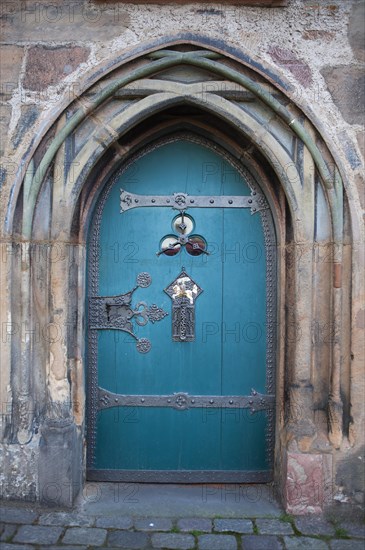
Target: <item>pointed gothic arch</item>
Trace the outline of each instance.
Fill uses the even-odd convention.
[[[278,403],[289,402],[277,410],[276,479],[290,508],[293,498],[286,464],[296,454],[310,454],[325,476],[332,453],[318,449],[323,438],[337,448],[350,425],[350,366],[343,364],[339,347],[349,336],[349,329],[341,326],[341,320],[348,315],[349,306],[341,296],[350,294],[341,278],[341,267],[348,274],[351,269],[348,253],[343,259],[343,237],[349,240],[357,224],[349,216],[339,168],[319,131],[298,105],[291,101],[283,83],[274,75],[247,57],[241,63],[237,56],[197,42],[178,40],[159,47],[148,47],[142,52],[115,62],[107,74],[94,73],[90,87],[65,108],[27,157],[29,162],[23,180],[19,177],[8,207],[7,230],[13,239],[15,253],[11,259],[14,292],[21,292],[26,305],[19,311],[14,297],[11,307],[15,319],[31,319],[31,331],[40,326],[44,332],[38,346],[16,334],[12,336],[13,356],[12,365],[14,421],[9,432],[12,443],[33,446],[40,455],[40,476],[37,490],[40,500],[48,500],[44,488],[65,465],[44,466],[52,454],[52,441],[67,440],[73,456],[71,475],[74,490],[60,494],[61,501],[71,501],[81,483],[84,468],[82,446],[84,434],[84,334],[85,246],[90,218],[99,193],[115,171],[143,146],[161,137],[184,130],[211,137],[261,181],[275,220],[279,246],[278,375]],[[325,347],[318,352],[313,350],[313,335],[324,329],[312,324],[320,310],[324,325],[331,327]],[[39,451],[34,422],[40,424],[43,444]],[[319,510],[325,501],[323,496],[311,505]],[[35,403],[31,415],[27,406],[33,393]],[[319,287],[313,287],[313,275],[320,279]]]

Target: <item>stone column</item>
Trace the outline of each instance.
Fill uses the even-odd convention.
[[[66,178],[64,172],[64,146],[62,146],[57,156],[53,182],[52,201],[51,245],[57,255],[50,262],[48,343],[49,347],[46,378],[47,396],[46,414],[41,427],[40,456],[38,472],[39,480],[39,497],[41,502],[63,506],[71,506],[81,487],[82,481],[82,443],[81,430],[75,425],[72,406],[70,379],[72,378],[71,369],[74,362],[70,356],[70,342],[75,336],[70,330],[70,312],[79,305],[74,293],[75,282],[70,275],[73,271],[74,255],[69,234],[70,226],[63,221],[69,217],[74,205],[70,205],[65,194],[64,182]]]

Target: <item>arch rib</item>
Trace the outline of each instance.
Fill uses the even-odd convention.
[[[322,180],[327,189],[332,189],[332,178],[320,151],[312,138],[306,130],[298,121],[294,119],[289,111],[269,93],[248,77],[231,68],[223,66],[215,61],[219,55],[213,52],[175,52],[167,51],[152,52],[149,57],[156,60],[145,66],[136,69],[127,76],[118,79],[109,85],[85,106],[81,106],[60,131],[57,135],[42,159],[34,175],[29,200],[29,210],[33,211],[42,181],[59,148],[72,131],[81,123],[83,119],[120,88],[136,80],[150,76],[155,73],[175,65],[186,64],[208,70],[230,79],[246,88],[273,110],[282,120],[286,122],[307,147],[312,156]]]
[[[185,95],[184,100],[190,103],[208,109],[225,119],[229,119],[247,135],[253,140],[255,135],[259,137],[257,142],[268,160],[283,182],[293,216],[298,224],[297,236],[299,240],[306,239],[305,232],[305,225],[297,213],[305,214],[302,205],[299,173],[295,170],[290,179],[285,168],[291,165],[291,159],[283,147],[279,147],[273,136],[250,115],[235,105],[228,106],[229,101],[209,93],[204,95],[204,105],[199,94]],[[104,145],[110,147],[115,140],[115,135],[120,135],[131,128],[134,124],[157,112],[166,105],[172,105],[180,100],[180,94],[163,92],[165,93],[156,93],[126,108],[109,123],[113,131],[109,136],[108,141],[103,141]],[[96,131],[90,135],[88,141],[80,151],[75,159],[75,169],[69,174],[65,183],[65,189],[69,189],[68,195],[76,200],[82,185],[82,174],[86,164],[92,159],[92,165],[97,161],[97,155],[103,152]],[[74,205],[68,204],[64,213],[58,212],[58,216],[72,216]],[[68,227],[72,223],[68,220]],[[183,87],[182,92],[186,92]]]

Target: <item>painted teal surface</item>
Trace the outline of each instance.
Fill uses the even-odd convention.
[[[153,278],[149,288],[138,288],[133,297],[133,305],[140,301],[158,305],[170,314],[161,321],[141,327],[134,324],[136,335],[151,340],[152,348],[148,354],[139,354],[132,336],[118,331],[98,331],[98,382],[100,386],[113,392],[128,394],[166,394],[182,392],[198,395],[248,395],[252,388],[265,393],[266,365],[266,263],[263,233],[260,215],[251,215],[249,209],[194,208],[188,211],[195,224],[193,232],[206,238],[210,255],[190,256],[184,248],[175,256],[156,255],[162,238],[172,233],[172,221],[178,212],[170,208],[142,207],[120,213],[120,187],[138,194],[169,194],[184,192],[194,195],[250,195],[249,188],[240,175],[224,160],[211,150],[190,142],[180,141],[160,147],[141,158],[124,173],[114,185],[105,204],[100,231],[99,295],[109,296],[124,293],[134,287],[138,273],[146,270]],[[220,410],[194,409],[183,411],[160,408],[114,408],[98,414],[96,469],[132,469],[265,470],[265,413],[250,415],[247,410]],[[187,343],[173,342],[171,336],[171,300],[164,290],[179,274],[183,267],[204,291],[196,301],[196,341]]]

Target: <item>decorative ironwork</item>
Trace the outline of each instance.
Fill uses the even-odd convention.
[[[172,337],[173,341],[182,342],[190,342],[195,340],[195,302],[198,297],[203,291],[185,271],[183,267],[180,275],[164,290],[172,300]]]
[[[251,395],[245,396],[197,395],[197,396],[182,392],[174,393],[170,395],[129,395],[117,394],[99,387],[98,409],[101,410],[109,408],[121,406],[142,407],[163,407],[172,408],[182,411],[192,408],[210,408],[219,409],[223,408],[236,409],[248,409],[253,415],[259,411],[269,411],[274,409],[275,403],[275,395],[270,395],[262,394],[252,390]]]
[[[162,319],[169,314],[163,310],[164,309],[158,307],[156,304],[152,304],[152,305],[147,307],[145,311],[145,313],[149,321],[153,323]]]
[[[139,287],[144,288],[149,287],[152,281],[152,279],[149,273],[145,272],[142,272],[137,275],[137,283]]]
[[[181,210],[181,221],[176,227],[177,231],[180,235],[174,235],[175,240],[171,241],[168,246],[162,246],[161,250],[156,253],[157,256],[173,251],[176,247],[180,247],[173,253],[175,254],[180,248],[185,246],[188,253],[192,255],[199,255],[203,253],[207,255],[211,254],[206,250],[206,243],[205,239],[198,235],[190,235],[185,234],[186,232],[187,226],[185,223],[185,210]],[[167,240],[171,240],[170,236],[166,236],[163,242]]]
[[[136,345],[137,349],[139,352],[144,354],[149,352],[151,348],[151,344],[149,340],[145,338],[140,338],[142,339],[139,339]]]
[[[172,195],[142,195],[131,193],[121,188],[120,193],[120,203],[121,213],[130,209],[140,207],[171,207],[178,210],[192,208],[199,208],[203,207],[216,208],[251,208],[251,215],[268,208],[267,202],[264,196],[256,191],[252,191],[250,196],[213,196],[189,195],[185,193],[175,193]]]
[[[175,394],[174,407],[175,409],[180,410],[185,410],[189,408],[188,399],[188,394],[184,393],[178,393],[180,394]]]
[[[152,280],[148,273],[140,273],[137,277],[137,283],[135,287],[127,293],[115,296],[103,297],[105,296],[94,296],[89,298],[89,325],[90,330],[116,329],[126,332],[137,340],[136,349],[141,353],[145,353],[149,352],[151,348],[151,344],[148,339],[144,338],[139,339],[135,334],[132,319],[134,318],[137,324],[141,326],[146,325],[148,321],[155,323],[169,314],[155,304],[149,306],[144,302],[139,302],[134,309],[131,305],[133,294],[138,287],[144,288],[150,285]]]

